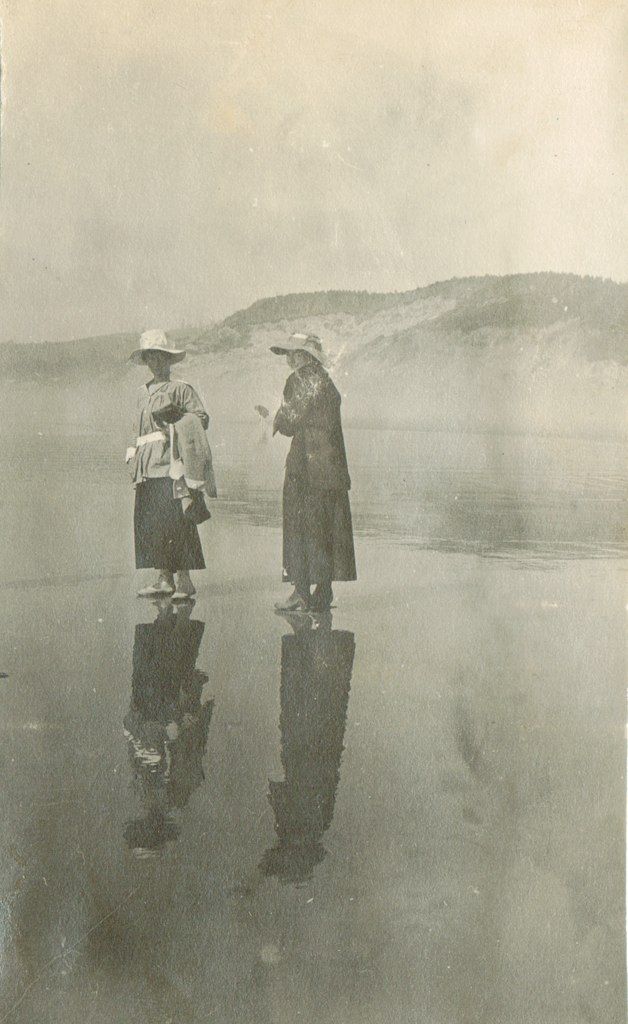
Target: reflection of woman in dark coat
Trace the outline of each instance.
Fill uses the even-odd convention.
[[[282,637],[280,703],[281,757],[284,773],[284,781],[270,781],[268,798],[274,813],[276,841],[264,854],[259,864],[235,890],[241,895],[254,896],[267,878],[276,877],[280,882],[297,884],[307,881],[327,854],[322,838],[332,821],[339,782],[351,681],[356,646],[353,632],[332,629],[332,616],[328,611],[317,618],[318,629],[313,629],[313,617],[289,613],[285,616],[295,632]]]
[[[323,353],[319,339],[311,335],[293,335],[284,346],[273,346],[271,351],[285,355],[293,372],[286,382],[282,404],[274,418],[273,432],[293,437],[286,464],[283,498],[283,578],[294,585],[294,592],[286,602],[276,605],[282,610],[324,610],[330,607],[332,599],[331,581],[356,580],[356,572],[351,515],[348,492],[350,485],[340,414],[341,397],[323,366]]]
[[[281,757],[285,775],[284,782],[270,782],[269,800],[274,812],[278,843],[265,854],[261,867],[262,874],[288,882],[303,881],[310,877],[314,867],[326,856],[322,838],[332,821],[339,778],[355,649],[354,633],[332,630],[330,614],[321,618],[318,630],[311,629],[312,620],[308,617],[294,623],[295,634],[282,637],[281,672]]]

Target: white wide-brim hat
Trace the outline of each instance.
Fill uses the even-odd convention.
[[[165,353],[170,357],[170,361],[174,363],[183,360],[186,355],[185,350],[175,348],[173,342],[169,339],[164,331],[159,329],[145,331],[140,338],[140,347],[133,352],[129,358],[131,362],[140,365],[144,363],[144,354],[148,351],[160,351]]]
[[[295,333],[285,342],[280,345],[271,346],[270,351],[279,355],[284,355],[290,352],[301,351],[305,352],[311,356],[324,366],[328,363],[322,347],[320,339],[315,335],[300,333]]]

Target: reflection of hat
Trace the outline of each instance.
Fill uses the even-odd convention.
[[[144,363],[144,354],[148,351],[160,351],[170,355],[170,362],[178,362],[184,359],[186,354],[184,350],[174,348],[173,342],[169,339],[164,331],[159,329],[145,331],[140,338],[140,347],[133,352],[129,358],[131,362],[140,365]]]
[[[283,355],[290,352],[301,351],[305,352],[311,356],[324,366],[327,361],[323,351],[321,341],[315,334],[294,333],[282,346],[271,346],[270,351],[276,354]]]

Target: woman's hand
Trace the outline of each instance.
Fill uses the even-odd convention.
[[[182,418],[183,412],[181,408],[173,403],[171,403],[161,408],[153,411],[153,418],[159,426],[164,426],[175,423]]]

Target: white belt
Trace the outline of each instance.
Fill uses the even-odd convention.
[[[135,446],[128,447],[126,451],[125,460],[128,463],[135,455],[138,448],[155,441],[166,442],[166,437],[164,433],[160,431],[156,431],[149,434],[137,437]]]
[[[180,481],[184,476],[184,466],[183,461],[179,458],[174,459],[174,427],[170,423],[169,428],[170,450],[170,459],[169,474],[170,478],[176,481]],[[135,449],[132,447],[127,449],[126,458],[127,463],[135,454],[137,448],[155,441],[166,442],[166,435],[161,431],[156,431],[151,433],[137,437]]]
[[[151,433],[137,437],[136,444],[136,448],[152,442],[159,441],[165,442],[167,436],[161,431],[156,431]]]

